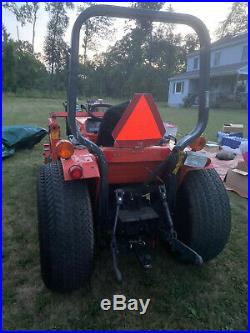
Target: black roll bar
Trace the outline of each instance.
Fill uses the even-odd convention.
[[[79,15],[74,24],[71,37],[71,45],[69,71],[68,94],[68,121],[72,134],[77,138],[83,138],[76,128],[75,117],[77,90],[77,83],[79,64],[79,44],[80,30],[84,22],[90,18],[96,16],[105,16],[118,18],[137,19],[143,18],[152,21],[169,23],[184,24],[193,28],[198,35],[200,44],[200,62],[199,95],[199,104],[198,119],[196,125],[191,132],[187,134],[177,142],[175,149],[179,150],[183,149],[196,138],[200,136],[206,127],[208,121],[209,105],[209,86],[210,64],[210,38],[209,33],[204,23],[196,17],[188,14],[175,13],[163,11],[157,11],[145,9],[131,8],[107,5],[98,5],[87,8]]]

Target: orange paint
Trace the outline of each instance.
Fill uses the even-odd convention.
[[[164,127],[155,103],[151,94],[136,94],[130,103],[127,109],[123,115],[121,119],[115,128],[112,134],[114,138],[117,143],[123,143],[127,142],[130,147],[132,142],[134,143],[144,141],[145,145],[146,143],[153,144],[152,140],[156,143],[161,139],[165,131]]]

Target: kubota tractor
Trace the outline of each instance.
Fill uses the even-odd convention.
[[[208,158],[200,152],[202,140],[201,136],[207,124],[209,108],[210,37],[204,24],[195,17],[184,14],[102,5],[97,5],[87,9],[79,15],[73,27],[71,44],[68,96],[65,112],[53,112],[49,119],[49,143],[44,145],[45,164],[41,167],[38,184],[38,212],[41,267],[42,277],[47,287],[58,292],[68,292],[84,286],[91,276],[95,247],[108,244],[113,260],[113,268],[118,281],[123,280],[118,259],[118,250],[121,243],[125,241],[135,252],[141,264],[148,270],[151,266],[151,257],[148,251],[152,249],[159,239],[165,241],[169,250],[181,261],[200,265],[216,257],[223,249],[228,239],[230,231],[230,209],[228,197],[223,184]],[[92,16],[104,16],[135,19],[144,19],[160,22],[187,24],[197,32],[200,42],[200,72],[198,121],[193,130],[178,141],[171,137],[164,138],[165,128],[152,95],[147,93],[136,93],[130,101],[117,106],[102,104],[86,104],[80,112],[76,110],[79,40],[79,35],[82,24]],[[67,122],[67,140],[62,139],[58,120],[61,116]]]

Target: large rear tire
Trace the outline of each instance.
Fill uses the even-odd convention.
[[[45,165],[41,168],[38,183],[38,218],[41,272],[44,283],[48,288],[58,292],[67,292],[72,291],[84,286],[91,274],[92,270],[94,246],[93,220],[90,199],[87,186],[83,181],[64,181],[62,168],[60,160]]]
[[[228,240],[231,228],[231,217],[230,206],[228,196],[224,186],[217,172],[213,169],[203,169],[189,172],[184,180],[177,193],[175,220],[175,226],[179,239],[188,245],[200,255],[201,255],[204,261],[208,261],[216,257],[222,251]]]

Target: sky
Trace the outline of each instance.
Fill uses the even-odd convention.
[[[166,6],[171,3],[175,11],[181,13],[191,14],[201,19],[208,27],[213,42],[215,39],[215,31],[219,23],[224,20],[230,9],[233,3],[234,2],[166,2]],[[31,23],[21,28],[21,24],[17,22],[14,15],[5,9],[3,7],[2,14],[2,21],[13,39],[17,39],[17,30],[18,30],[20,40],[27,40],[31,43],[32,35]],[[43,53],[43,47],[46,34],[47,26],[49,15],[44,9],[44,4],[42,1],[38,16],[36,32],[35,43],[35,52]],[[77,8],[81,3],[73,3],[76,5],[74,10],[69,12],[69,25],[65,34],[65,39],[69,44],[72,27],[77,16]],[[107,43],[113,44],[118,38],[122,36],[125,20],[120,19],[115,22],[116,26],[116,35],[112,42],[106,42],[105,49],[108,45]],[[129,6],[129,2],[99,2],[99,4],[108,4],[118,6]],[[178,32],[188,33],[193,31],[185,25],[180,25],[177,29]],[[100,47],[103,48],[104,44]]]

